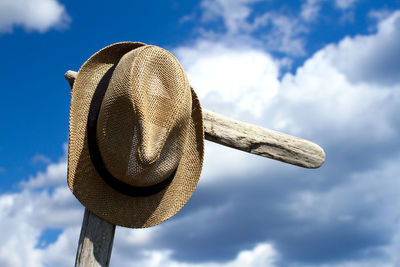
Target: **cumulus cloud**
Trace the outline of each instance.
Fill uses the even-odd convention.
[[[400,64],[398,58],[400,58],[400,27],[397,26],[400,24],[400,11],[398,11],[386,19],[381,21],[378,25],[376,34],[367,36],[357,36],[354,38],[346,38],[337,45],[332,45],[328,48],[329,52],[330,60],[341,72],[345,74],[350,81],[357,83],[374,83],[381,86],[394,85],[400,83]]]
[[[14,193],[8,193],[0,195],[0,226],[3,230],[0,236],[0,266],[46,266],[70,266],[73,264],[79,232],[79,225],[83,217],[82,209],[74,198],[69,190],[65,185],[53,187],[49,184],[47,185],[43,184],[40,189],[32,190],[29,186],[25,188],[20,192]],[[56,239],[55,243],[46,245],[41,247],[40,241],[45,234],[46,229],[58,229],[62,232]],[[56,176],[48,168],[48,171],[39,175],[41,182],[46,183],[46,180],[52,182],[56,179],[65,182],[66,176],[65,172]],[[57,165],[61,165],[60,169],[64,169],[65,161],[51,165],[57,169]]]
[[[64,177],[66,177],[65,176],[67,169],[67,163],[65,159],[64,158],[61,162],[57,163],[51,163],[46,167],[46,171],[44,172],[40,172],[33,177],[30,177],[28,181],[22,181],[21,184],[23,187],[30,188],[39,188],[64,184],[66,182],[59,178]]]
[[[204,38],[226,42],[230,39],[230,45],[240,42],[250,43],[255,47],[263,47],[263,49],[276,54],[285,55],[285,59],[304,57],[307,53],[305,48],[307,45],[307,37],[312,30],[313,23],[317,22],[320,17],[321,10],[324,6],[335,7],[340,10],[340,16],[339,20],[343,23],[354,21],[354,12],[353,8],[356,4],[357,0],[337,0],[333,1],[319,0],[303,0],[299,10],[292,10],[284,9],[277,11],[271,9],[270,3],[258,0],[236,0],[232,1],[222,0],[202,0],[200,4],[201,13],[198,27]],[[194,13],[189,16],[182,17],[182,21],[192,20],[196,17]],[[378,15],[377,11],[370,16]]]
[[[196,44],[196,47],[183,47],[176,49],[177,56],[185,67],[193,87],[197,89],[197,93],[201,99],[207,103],[212,109],[223,113],[227,113],[227,109],[238,113],[242,112],[246,112],[259,117],[265,106],[277,93],[279,83],[277,78],[279,71],[278,65],[271,56],[257,49],[239,47],[230,49],[222,44],[204,41]]]
[[[301,6],[300,17],[306,22],[315,22],[319,16],[321,9],[324,4],[333,2],[332,4],[337,8],[342,11],[341,21],[352,20],[354,19],[354,14],[352,13],[352,9],[355,5],[358,0],[337,0],[333,1],[319,0],[305,0]]]
[[[206,23],[211,21],[217,23],[222,21],[224,31],[208,31],[204,30],[207,36],[211,36],[214,38],[227,40],[231,38],[233,43],[239,41],[261,44],[266,47],[271,51],[279,52],[293,56],[302,56],[305,54],[304,45],[305,45],[304,34],[308,30],[298,17],[292,15],[268,11],[256,15],[252,6],[258,3],[263,3],[259,0],[237,0],[233,1],[219,0],[216,1],[204,0],[200,4],[202,8],[202,21]],[[258,32],[258,37],[262,42],[257,41],[253,38],[247,38],[255,32]]]
[[[347,9],[353,7],[354,5],[358,0],[335,0],[335,3],[337,7],[343,9]]]
[[[14,27],[22,27],[29,31],[33,30],[41,32],[44,32],[53,27],[64,27],[69,23],[70,19],[65,9],[65,7],[56,0],[2,0],[0,3],[0,33],[11,32]]]
[[[248,27],[248,24],[246,22],[252,11],[249,5],[253,3],[260,2],[260,0],[233,0],[235,1],[219,0],[215,1],[209,0],[204,0],[201,2],[201,6],[204,10],[203,17],[203,21],[211,21],[222,17],[226,28],[229,34],[234,34],[238,33],[243,27]]]
[[[268,47],[271,51],[284,53],[294,57],[303,56],[305,55],[305,43],[304,34],[308,32],[308,28],[296,17],[291,16],[272,12],[267,12],[262,16],[254,21],[258,27],[266,26],[266,34],[262,36],[266,43],[266,47]]]
[[[257,244],[252,250],[241,251],[233,260],[226,263],[197,263],[179,262],[172,259],[171,258],[172,251],[167,250],[155,251],[143,251],[142,255],[144,259],[131,262],[130,259],[119,258],[111,263],[115,266],[133,266],[131,267],[140,266],[145,266],[154,267],[158,266],[173,267],[241,267],[245,266],[260,267],[276,267],[276,260],[278,257],[276,250],[268,243]]]
[[[75,257],[80,225],[83,217],[83,208],[73,196],[66,185],[67,162],[65,156],[55,163],[50,162],[45,171],[41,172],[20,183],[20,192],[0,194],[0,227],[4,230],[0,236],[0,266],[58,266],[63,267],[72,265]],[[55,240],[49,241],[47,235],[48,230],[56,232]],[[39,160],[43,157],[48,161],[47,157],[40,155]],[[67,152],[67,147],[64,143],[64,151]],[[33,160],[39,157],[34,155]]]
[[[321,0],[307,0],[302,4],[301,9],[300,16],[306,21],[312,21],[316,20],[319,14],[321,7],[322,3]]]

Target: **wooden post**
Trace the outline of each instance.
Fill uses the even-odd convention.
[[[105,221],[89,211],[86,208],[82,224],[78,248],[76,258],[75,267],[95,267],[99,266],[104,267],[109,266],[112,249],[115,230],[115,226]]]
[[[325,154],[322,148],[316,144],[306,140],[246,123],[231,119],[203,108],[203,120],[205,135],[205,139],[233,148],[276,160],[306,168],[317,168],[321,166],[325,160]],[[115,226],[103,220],[85,209],[85,213],[81,231],[75,267],[102,266],[108,266],[110,261],[111,254],[115,230]],[[76,77],[77,73],[73,71],[67,71],[65,75],[66,79],[72,87]]]

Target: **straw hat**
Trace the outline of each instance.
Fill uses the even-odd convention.
[[[127,227],[138,228],[154,226],[172,217],[186,204],[195,189],[199,179],[203,162],[204,138],[201,107],[195,92],[191,88],[182,66],[172,54],[161,48],[140,43],[124,42],[111,45],[99,51],[86,61],[78,72],[72,91],[69,126],[68,185],[78,200],[93,213],[111,223]]]

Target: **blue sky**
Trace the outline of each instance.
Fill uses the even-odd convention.
[[[118,41],[139,41],[160,46],[172,52],[181,62],[204,107],[231,117],[311,140],[322,146],[327,154],[326,163],[318,170],[308,170],[251,155],[207,142],[205,162],[199,185],[189,203],[172,219],[156,227],[140,230],[117,228],[110,266],[187,266],[191,267],[280,266],[296,267],[309,266],[323,267],[400,266],[400,198],[398,193],[400,186],[400,120],[398,114],[400,102],[400,1],[332,0],[276,1],[243,0],[159,1],[111,1],[6,0],[0,2],[0,75],[1,79],[0,118],[1,124],[0,153],[0,266],[71,266],[74,262],[83,210],[66,185],[66,149],[68,141],[69,87],[63,76],[68,69],[77,70],[86,59],[101,48]]]

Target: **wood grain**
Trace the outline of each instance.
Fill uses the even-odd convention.
[[[223,145],[265,157],[291,164],[307,168],[317,168],[321,166],[325,159],[325,154],[321,147],[309,141],[282,133],[232,119],[208,110],[203,110],[203,117],[206,139]]]
[[[75,267],[96,267],[98,266],[105,267],[109,266],[111,255],[115,230],[115,225],[113,225],[96,216],[87,209],[86,208],[81,229],[80,238],[76,258]]]

